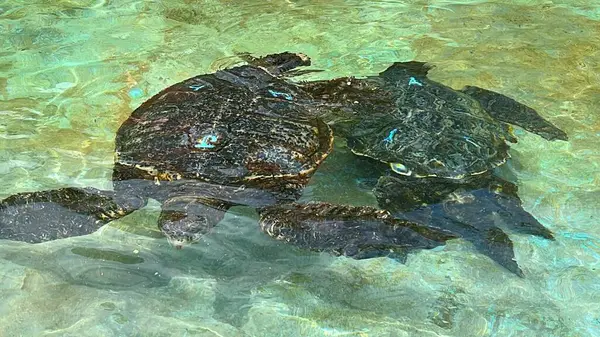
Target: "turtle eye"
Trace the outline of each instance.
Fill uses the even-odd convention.
[[[410,170],[404,165],[400,163],[390,163],[390,168],[395,172],[402,175],[409,176],[412,174],[412,171]]]

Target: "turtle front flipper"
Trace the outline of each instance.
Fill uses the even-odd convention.
[[[360,259],[383,256],[388,256],[403,261],[406,253],[418,249],[429,249],[444,245],[446,241],[458,237],[447,231],[434,227],[423,226],[417,223],[395,219],[389,212],[366,206],[360,207],[314,202],[306,204],[290,204],[270,206],[259,210],[261,230],[275,239],[287,242],[302,248],[318,251],[324,251],[339,255]]]
[[[510,239],[507,234],[503,232],[500,228],[494,227],[482,229],[481,234],[469,239],[474,245],[477,250],[488,256],[502,266],[520,277],[524,276],[523,272],[516,261],[514,254],[513,243]]]
[[[207,234],[216,224],[222,220],[225,214],[232,204],[216,199],[192,196],[177,196],[167,199],[162,206],[162,210],[158,222],[158,226],[168,240],[175,248],[180,249],[185,245],[195,243],[199,241],[203,235]]]
[[[487,256],[500,265],[520,277],[523,277],[523,273],[514,257],[513,243],[507,235],[500,228],[496,227],[491,223],[483,221],[477,223],[469,222],[463,222],[458,219],[448,215],[442,204],[436,204],[427,206],[408,212],[394,212],[393,215],[399,219],[406,221],[421,223],[425,226],[437,226],[467,241],[471,242],[477,251]]]
[[[487,207],[500,217],[504,225],[510,229],[520,233],[539,236],[550,240],[554,240],[554,236],[552,232],[542,224],[522,207],[522,202],[517,193],[518,189],[517,185],[499,178],[495,177],[490,183],[488,189],[481,190],[479,193],[487,194],[485,198],[480,197],[480,199],[488,199],[494,204]]]
[[[104,191],[91,188],[63,188],[61,189],[17,194],[0,201],[0,239],[37,243],[64,238],[84,235],[92,233],[108,222],[121,218],[144,206],[147,200],[136,196],[120,195],[111,191]]]
[[[523,209],[521,201],[517,194],[517,186],[511,183],[496,177],[491,177],[486,186],[475,188],[468,190],[458,189],[441,202],[446,215],[454,219],[461,221],[467,222],[479,228],[495,226],[496,221],[501,226],[520,233],[534,235],[553,240],[554,238],[552,232],[541,224],[529,213]]]
[[[522,207],[522,203],[517,193],[518,187],[514,184],[498,177],[491,175],[476,178],[470,182],[460,183],[447,180],[429,179],[406,180],[391,176],[381,176],[373,191],[380,207],[393,213],[410,211],[420,207],[425,207],[437,204],[442,205],[445,212],[450,217],[479,226],[483,226],[488,223],[493,223],[499,218],[504,226],[519,233],[535,235],[548,239],[554,239],[553,234]]]
[[[393,213],[409,211],[416,209],[424,205],[436,204],[440,202],[459,187],[461,183],[446,179],[427,178],[419,179],[403,179],[395,175],[384,175],[379,178],[373,190],[375,196],[380,207]]]
[[[427,225],[435,225],[458,235],[466,240],[471,241],[478,250],[517,275],[522,276],[522,272],[514,259],[513,245],[511,240],[496,224],[521,233],[536,235],[553,240],[552,232],[539,223],[533,216],[523,209],[517,193],[517,186],[496,176],[488,175],[463,183],[433,179],[419,179],[410,181],[390,176],[381,177],[374,191],[380,207],[387,210],[400,219],[421,223]]]
[[[508,97],[501,94],[474,86],[465,86],[461,91],[477,100],[489,114],[498,120],[507,123],[517,125],[548,140],[568,140],[567,134],[540,116],[535,110]]]
[[[276,76],[281,75],[294,69],[301,66],[309,66],[311,63],[310,59],[307,55],[300,53],[282,52],[284,53],[271,54],[261,57],[256,58],[248,54],[242,54],[238,55],[245,61],[252,65],[252,66],[264,68],[271,74]]]

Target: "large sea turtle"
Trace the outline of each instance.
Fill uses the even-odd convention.
[[[393,218],[388,212],[370,207],[356,207],[323,203],[294,204],[302,190],[315,170],[332,150],[333,136],[330,127],[312,111],[311,97],[295,84],[283,79],[282,75],[298,66],[311,64],[303,54],[281,53],[259,58],[248,57],[249,64],[191,78],[164,89],[137,108],[120,127],[116,136],[116,157],[113,177],[114,191],[72,188],[16,194],[0,202],[0,238],[36,243],[91,233],[107,222],[122,217],[143,206],[150,197],[162,203],[159,227],[173,245],[180,248],[187,243],[197,241],[221,220],[228,208],[235,205],[245,205],[257,208],[261,214],[261,227],[267,234],[307,248],[332,252],[357,258],[393,254],[400,258],[411,249],[435,247],[457,236],[447,231]]]
[[[378,75],[359,79],[352,77],[305,83],[303,89],[310,93],[314,100],[319,100],[329,108],[323,110],[338,136],[343,134],[352,153],[388,164],[392,175],[380,169],[376,174],[381,174],[373,190],[380,207],[390,211],[399,218],[426,224],[439,226],[473,242],[475,247],[515,273],[523,274],[515,260],[511,241],[505,233],[496,226],[497,220],[514,230],[553,239],[553,234],[522,208],[516,185],[493,174],[493,170],[509,159],[508,142],[517,142],[509,122],[550,140],[567,140],[567,135],[542,117],[533,109],[499,93],[472,86],[457,91],[426,77],[431,68],[426,62],[396,62]]]

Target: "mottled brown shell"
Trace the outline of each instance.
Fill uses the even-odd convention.
[[[162,180],[194,179],[217,184],[255,186],[278,189],[284,184],[304,184],[310,175],[325,158],[331,149],[333,137],[331,129],[319,118],[311,117],[299,101],[304,99],[294,85],[277,78],[258,68],[244,66],[211,74],[194,77],[167,88],[137,108],[118,130],[116,141],[117,164],[114,179],[119,180],[136,178]]]

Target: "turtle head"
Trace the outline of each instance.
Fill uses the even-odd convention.
[[[176,197],[166,201],[158,221],[160,229],[167,238],[168,242],[177,249],[181,249],[185,246],[191,244],[196,243],[216,225],[223,218],[227,208],[223,205],[210,205],[207,200],[194,197]]]
[[[307,55],[300,53],[283,52],[283,53],[267,55],[263,59],[268,67],[272,67],[275,68],[277,73],[283,73],[291,70],[301,66],[307,66],[311,65],[310,59]]]
[[[161,230],[166,237],[169,243],[177,249],[181,249],[185,246],[198,242],[204,234],[208,233],[212,227],[209,223],[209,221],[206,216],[191,214],[187,214],[183,212],[172,211],[162,212],[159,221],[159,226]]]
[[[238,55],[243,59],[253,66],[261,67],[265,69],[270,73],[276,76],[281,75],[298,67],[305,66],[309,66],[311,62],[310,58],[306,55],[301,53],[283,52],[282,53],[272,54],[257,58],[253,57],[248,54]]]

